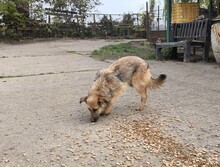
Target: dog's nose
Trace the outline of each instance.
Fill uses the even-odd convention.
[[[97,121],[99,117],[92,117],[90,118],[91,122],[96,122]]]

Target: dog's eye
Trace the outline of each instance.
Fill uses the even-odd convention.
[[[98,105],[101,106],[102,106],[102,102],[100,101],[98,101]]]

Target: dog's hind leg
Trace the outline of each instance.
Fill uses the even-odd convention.
[[[147,89],[143,86],[138,85],[137,87],[134,86],[138,93],[140,94],[141,98],[141,102],[136,110],[141,111],[144,109],[147,99]]]
[[[148,75],[145,74],[147,73],[142,72],[145,70],[139,70],[141,71],[137,71],[134,75],[132,79],[132,85],[140,95],[141,97],[141,102],[136,110],[140,111],[143,110],[147,101],[147,89],[146,84],[148,80]]]
[[[141,102],[136,110],[140,111],[144,109],[147,99],[147,91],[146,87],[142,82],[141,84],[140,80],[133,80],[132,84],[133,86],[140,95],[141,97]]]

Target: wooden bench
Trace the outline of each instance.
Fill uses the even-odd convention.
[[[177,47],[183,47],[184,51],[184,62],[189,62],[190,58],[190,53],[191,47],[197,48],[199,47],[203,48],[203,61],[207,61],[209,53],[210,39],[210,23],[209,19],[202,19],[204,20],[200,20],[186,23],[178,23],[172,24],[171,38],[171,42],[160,43],[156,43],[156,57],[157,61],[162,59],[161,54],[161,49],[166,47],[173,48],[172,51],[172,56],[173,58],[177,58]],[[194,50],[194,55],[195,53],[195,48]]]

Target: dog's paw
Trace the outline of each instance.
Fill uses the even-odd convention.
[[[134,110],[139,111],[141,111],[145,108],[143,107],[139,107],[141,106],[138,107]]]
[[[110,113],[103,112],[105,113],[100,113],[100,116],[106,116],[110,114]]]
[[[106,116],[110,114],[110,112],[106,112],[104,113]]]
[[[136,111],[140,111],[140,108],[139,107],[134,110]]]
[[[101,113],[98,115],[103,116],[105,115],[105,113]]]

